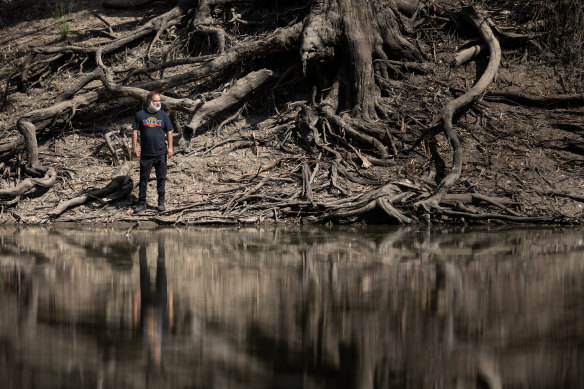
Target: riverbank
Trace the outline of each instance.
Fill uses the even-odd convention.
[[[390,87],[378,97],[387,109],[381,118],[359,122],[346,111],[327,113],[325,104],[311,104],[312,82],[295,67],[273,87],[251,93],[252,98],[214,118],[191,134],[186,131],[189,118],[183,111],[168,108],[176,128],[174,156],[168,161],[167,212],[157,213],[154,174],[148,188],[149,210],[136,216],[132,211],[137,199],[138,165],[128,154],[129,127],[142,102],[126,95],[67,110],[65,116],[43,119],[37,132],[39,166],[55,168],[56,178],[50,187],[37,186],[23,194],[2,196],[0,224],[87,223],[153,223],[157,225],[236,224],[390,223],[476,224],[493,223],[583,224],[584,142],[584,110],[578,97],[582,89],[582,70],[555,62],[554,53],[538,44],[534,34],[524,45],[503,45],[503,57],[495,79],[482,96],[455,116],[455,129],[463,156],[461,176],[436,207],[423,203],[439,189],[454,164],[453,151],[440,126],[430,126],[447,103],[467,93],[482,74],[489,57],[480,57],[464,65],[452,67],[451,56],[477,37],[467,31],[453,33],[436,29],[431,35],[425,32],[419,42],[426,60],[416,66],[410,61],[392,61]],[[3,134],[0,191],[8,191],[29,179],[43,176],[26,164],[30,156],[14,120],[58,105],[91,69],[91,60],[71,54],[36,75],[26,93],[19,90],[16,74],[23,65],[30,47],[103,46],[172,8],[169,4],[153,3],[143,16],[129,10],[80,6],[70,14],[68,39],[61,39],[54,20],[31,11],[29,19],[3,25],[0,52],[8,61],[6,102],[0,115]],[[157,59],[171,47],[171,36],[188,32],[178,25],[151,49],[144,40],[110,56],[107,64],[118,77],[147,52]],[[208,89],[207,80],[162,92],[168,104],[180,94],[209,101],[228,94],[235,82],[225,77]],[[503,10],[484,10],[496,25],[512,20]],[[77,93],[104,93],[98,78],[82,86]],[[166,78],[192,70],[192,66],[182,65],[166,70]],[[350,136],[355,127],[370,135],[359,143]],[[434,28],[440,19],[429,12],[425,26]],[[233,35],[233,48],[247,37]],[[383,142],[365,144],[372,134]],[[102,32],[113,30],[113,37]],[[134,82],[145,82],[141,75]],[[503,43],[504,34],[496,30]]]

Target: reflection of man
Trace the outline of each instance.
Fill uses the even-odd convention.
[[[172,326],[173,318],[173,297],[172,290],[167,290],[167,284],[165,262],[164,239],[159,237],[158,244],[158,256],[157,260],[155,284],[153,289],[150,277],[150,273],[147,265],[146,246],[141,244],[139,250],[140,280],[140,310],[138,306],[138,291],[134,292],[133,303],[133,320],[134,328],[139,328],[149,352],[149,361],[156,366],[160,366],[161,362],[161,350],[163,334]],[[140,320],[138,324],[138,311]]]
[[[165,211],[165,189],[167,166],[167,159],[173,155],[173,139],[172,135],[173,127],[167,113],[161,109],[161,102],[159,93],[154,92],[149,94],[147,98],[147,108],[138,112],[132,125],[132,145],[133,155],[140,158],[140,178],[138,204],[135,210],[136,214],[146,209],[146,201],[147,185],[152,167],[154,167],[157,180],[158,204],[158,209],[160,212]],[[138,134],[140,134],[140,151],[138,148]],[[165,144],[165,133],[167,137],[167,141]]]

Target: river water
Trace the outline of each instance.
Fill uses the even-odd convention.
[[[367,227],[331,228],[284,227],[127,229],[76,227],[1,228],[0,237],[0,388],[489,388],[584,388],[584,234],[582,229],[448,229]]]

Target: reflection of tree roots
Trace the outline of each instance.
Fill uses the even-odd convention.
[[[524,386],[537,385],[539,379],[579,382],[578,357],[567,362],[563,352],[535,354],[529,345],[548,330],[553,332],[548,344],[558,347],[558,328],[573,325],[581,316],[567,306],[564,320],[553,301],[574,291],[583,268],[577,253],[581,236],[576,230],[558,235],[553,231],[473,229],[462,232],[451,229],[421,229],[412,225],[392,231],[375,228],[362,233],[352,227],[336,229],[311,228],[258,228],[250,226],[233,229],[132,229],[130,241],[123,235],[126,230],[40,227],[6,229],[2,237],[4,254],[0,269],[3,285],[16,294],[19,281],[32,282],[37,288],[39,320],[31,320],[33,331],[47,319],[82,327],[97,320],[114,331],[127,323],[121,315],[136,279],[128,272],[111,271],[115,261],[106,260],[115,251],[122,258],[136,258],[136,247],[144,242],[160,242],[164,236],[168,266],[168,283],[179,292],[177,310],[176,350],[185,358],[176,365],[187,372],[204,350],[207,363],[202,368],[254,372],[254,379],[273,383],[274,366],[299,370],[309,380],[326,380],[341,377],[346,383],[373,377],[379,387],[399,386],[416,376],[415,386],[431,387],[449,384],[501,388],[503,379],[499,370],[510,357],[515,363],[511,381]],[[51,339],[33,338],[32,347],[43,347],[71,334],[64,325]],[[48,283],[44,278],[53,267],[70,276]],[[103,346],[89,337],[79,337],[79,348]],[[549,242],[572,251],[558,256],[550,255]],[[565,338],[570,354],[580,352],[570,336]],[[539,375],[532,370],[547,360],[553,363]],[[512,304],[505,304],[506,296],[527,293]],[[285,358],[273,361],[273,352],[277,347]],[[30,260],[29,253],[44,252],[45,256]],[[148,246],[149,259],[156,255],[155,246]],[[525,327],[536,318],[544,320],[534,327]],[[35,262],[41,271],[25,273]],[[503,339],[519,334],[511,345]],[[122,367],[135,361],[116,360]],[[107,349],[118,351],[115,341]],[[529,348],[517,350],[527,340]],[[61,291],[73,291],[74,299]],[[18,304],[28,304],[25,298],[19,298]],[[23,296],[33,291],[23,287]],[[526,314],[517,318],[517,308]],[[516,377],[526,377],[526,382],[518,382]],[[519,275],[519,282],[507,282]],[[2,308],[13,310],[10,304]]]

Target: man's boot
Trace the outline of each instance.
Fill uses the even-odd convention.
[[[138,204],[134,209],[134,213],[140,213],[146,210],[146,204]]]
[[[164,198],[159,196],[158,201],[158,211],[161,212],[167,211],[166,210],[164,203]]]

